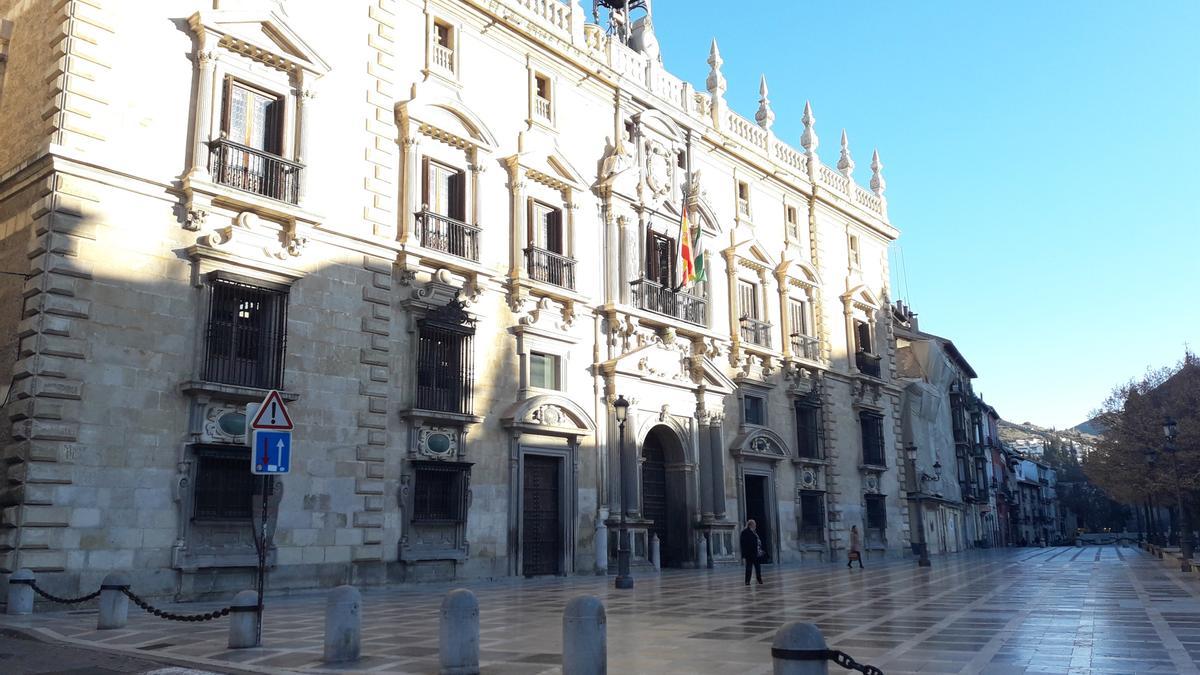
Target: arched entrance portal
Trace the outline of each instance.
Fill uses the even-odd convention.
[[[674,431],[662,424],[651,429],[643,444],[641,455],[641,477],[642,517],[649,521],[648,532],[657,535],[659,539],[663,567],[683,567],[688,560],[687,546],[689,527],[687,515],[687,485],[682,446]]]

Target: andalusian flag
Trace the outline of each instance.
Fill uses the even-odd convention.
[[[705,264],[700,239],[700,226],[692,227],[689,221],[686,199],[683,206],[678,239],[676,266],[676,290],[696,282],[702,282],[705,278]]]

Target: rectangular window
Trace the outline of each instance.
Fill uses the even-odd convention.
[[[745,424],[761,425],[765,425],[765,412],[764,401],[762,397],[749,395],[743,395],[743,420]]]
[[[824,542],[825,521],[824,493],[817,491],[806,491],[800,492],[800,542],[808,544],[818,544]]]
[[[860,267],[861,261],[859,246],[859,238],[855,235],[849,235],[849,260],[851,267],[856,269]]]
[[[465,193],[466,177],[464,171],[425,158],[424,202],[426,210],[432,213],[461,222],[465,220],[466,197]]]
[[[854,325],[856,345],[856,351],[870,354],[874,353],[872,347],[871,327],[869,323],[863,321],[855,320]]]
[[[818,459],[822,456],[820,445],[820,419],[819,408],[809,405],[797,404],[795,408],[797,433],[797,444],[798,456],[803,458]]]
[[[531,204],[531,226],[530,241],[533,247],[561,255],[565,254],[562,217],[562,210],[534,200]]]
[[[467,475],[461,466],[450,464],[423,464],[415,470],[414,481],[412,521],[418,523],[458,523],[464,520],[464,497]]]
[[[883,543],[887,525],[886,518],[886,500],[885,495],[865,494],[866,512],[866,524],[867,532],[866,543],[873,545],[879,545]]]
[[[202,379],[208,381],[264,389],[279,389],[282,385],[286,327],[287,292],[283,287],[267,288],[256,285],[252,281],[224,273],[210,274],[210,301]]]
[[[559,360],[558,356],[535,352],[531,352],[529,358],[529,380],[530,386],[545,389],[552,389],[557,390],[561,388],[560,381]]]
[[[434,66],[450,73],[454,73],[454,31],[450,25],[441,21],[434,21],[434,27],[432,53],[432,60]]]
[[[551,92],[550,79],[543,75],[538,74],[534,76],[535,94],[534,99],[535,113],[540,118],[548,121],[552,119]]]
[[[748,182],[738,182],[737,187],[738,210],[741,215],[749,216],[750,212],[750,195]]]
[[[675,242],[673,238],[651,231],[649,235],[647,267],[647,278],[665,288],[674,289]]]
[[[799,240],[799,233],[798,212],[796,208],[792,206],[787,206],[785,209],[785,218],[789,237],[794,240]]]
[[[279,96],[251,87],[227,77],[222,131],[229,140],[251,148],[275,155],[281,155],[283,104]]]
[[[862,442],[863,464],[875,466],[886,466],[885,455],[885,445],[883,431],[883,416],[873,413],[864,412],[859,414]]]
[[[193,507],[193,519],[209,521],[226,520],[248,520],[251,516],[251,501],[254,489],[254,477],[250,471],[249,451],[243,447],[226,448],[222,447],[202,446],[194,450],[196,461]]]
[[[740,317],[758,320],[759,316],[758,289],[756,284],[742,280],[738,280],[738,296]]]
[[[415,407],[419,409],[464,414],[472,414],[473,357],[472,352],[472,333],[434,321],[422,321],[419,326],[417,365],[417,394]]]

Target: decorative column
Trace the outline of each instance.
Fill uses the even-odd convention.
[[[709,416],[705,411],[702,403],[697,406],[696,417],[698,446],[697,453],[699,468],[699,478],[702,521],[712,521],[714,515],[713,498],[713,469],[711,459],[711,438],[708,428],[708,420]],[[698,395],[703,397],[703,390]]]
[[[628,221],[626,216],[622,215],[616,218],[617,224],[617,238],[619,243],[618,260],[618,267],[617,294],[619,302],[627,305],[630,301],[629,270]]]
[[[724,450],[722,440],[721,428],[723,417],[719,414],[711,414],[709,418],[708,434],[709,438],[709,448],[711,465],[712,495],[714,514],[715,519],[723,521],[726,517],[726,504],[724,464]]]
[[[479,227],[483,226],[483,217],[482,196],[480,192],[480,175],[486,170],[487,165],[480,162],[478,146],[472,146],[468,151],[469,186],[471,198],[470,203],[470,224]]]
[[[423,198],[421,187],[422,176],[420,154],[420,137],[405,135],[400,142],[401,159],[404,175],[404,181],[401,187],[400,212],[399,217],[400,243],[407,245],[418,241],[414,228],[416,212],[425,205],[420,203]],[[407,125],[411,133],[412,120],[410,120]]]
[[[315,91],[304,86],[300,91],[296,99],[298,120],[297,121],[297,130],[298,138],[296,146],[296,162],[302,165],[298,180],[298,205],[303,207],[305,203],[308,170],[307,165],[312,129],[310,118],[313,111],[315,96]]]
[[[790,333],[791,327],[790,319],[788,315],[789,303],[786,262],[783,262],[774,272],[778,292],[780,312],[780,322],[782,329],[783,342],[781,349],[785,359],[792,357]]]
[[[208,143],[210,139],[214,101],[214,80],[218,53],[212,38],[203,32],[200,37],[201,46],[197,54],[199,71],[198,76],[196,114],[192,163],[189,173],[191,177],[207,180],[211,179],[208,168],[209,152]]]

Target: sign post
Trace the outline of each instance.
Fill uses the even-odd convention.
[[[257,614],[257,643],[260,647],[264,607],[266,562],[268,545],[269,499],[273,486],[273,475],[289,473],[291,462],[291,432],[294,426],[286,407],[278,391],[271,390],[254,412],[250,426],[250,465],[252,474],[262,476],[261,487],[261,521],[255,538],[258,557],[257,584],[258,595]]]

